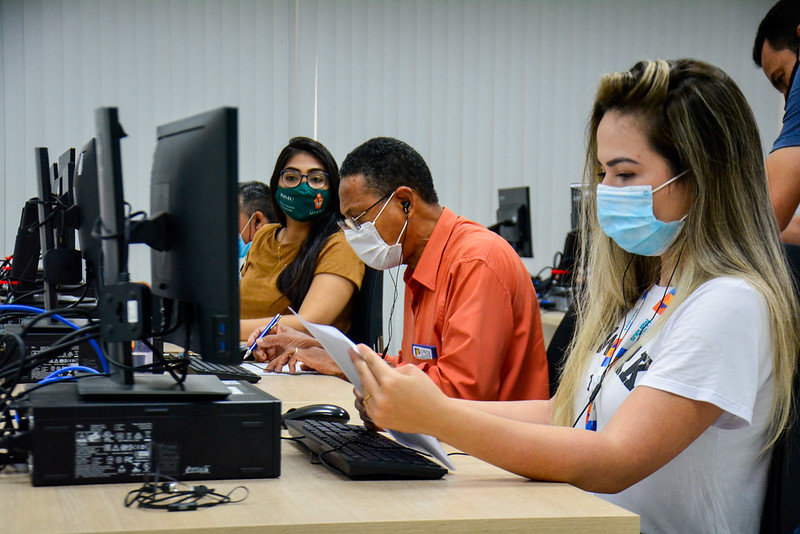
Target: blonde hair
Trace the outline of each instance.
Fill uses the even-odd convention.
[[[597,128],[606,111],[635,115],[645,130],[651,148],[667,160],[675,174],[686,171],[684,178],[694,188],[694,199],[685,220],[685,226],[666,254],[667,264],[677,265],[672,284],[678,289],[664,316],[670,315],[700,284],[719,276],[734,276],[746,280],[763,295],[769,310],[774,356],[774,390],[767,443],[771,446],[786,426],[791,414],[791,390],[800,346],[799,309],[770,201],[758,131],[752,112],[738,87],[721,69],[695,60],[641,61],[628,71],[604,75],[599,85],[588,130],[588,145],[584,176],[584,199],[581,216],[580,263],[589,277],[577,300],[577,334],[571,345],[560,385],[554,399],[553,424],[572,426],[575,416],[574,400],[583,384],[588,363],[607,336],[644,291],[660,279],[660,258],[635,256],[623,250],[604,234],[597,221],[594,193],[601,179],[597,151]],[[640,342],[645,342],[659,330],[654,326]],[[623,272],[631,262],[623,283]]]

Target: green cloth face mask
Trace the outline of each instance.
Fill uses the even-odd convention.
[[[278,187],[276,196],[278,204],[281,209],[287,216],[296,221],[301,222],[306,222],[320,215],[325,209],[328,203],[331,191],[322,189],[314,189],[310,187],[305,183],[300,183],[297,187],[291,188]]]

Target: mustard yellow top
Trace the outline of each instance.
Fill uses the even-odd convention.
[[[282,244],[278,243],[277,234],[281,227],[279,224],[269,224],[260,228],[254,237],[243,267],[240,285],[240,319],[247,319],[273,316],[277,313],[288,314],[289,300],[277,287],[277,279],[283,269],[293,261],[300,249],[300,243]],[[335,274],[353,282],[357,289],[361,287],[364,271],[364,265],[346,241],[342,231],[338,231],[329,237],[318,257],[314,274],[328,273]],[[351,313],[353,298],[336,318],[332,325],[343,332],[347,332],[351,322]]]

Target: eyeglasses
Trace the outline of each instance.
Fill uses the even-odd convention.
[[[329,174],[319,170],[312,171],[307,174],[303,174],[295,170],[288,169],[280,171],[280,186],[287,188],[293,188],[299,186],[303,179],[305,178],[308,185],[313,189],[324,189],[328,184]]]
[[[392,191],[381,198],[365,210],[358,215],[353,217],[346,218],[343,220],[337,221],[338,225],[344,230],[352,230],[357,231],[361,228],[361,224],[358,220],[373,208],[386,199],[392,195],[395,191]]]

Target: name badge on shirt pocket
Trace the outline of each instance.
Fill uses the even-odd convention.
[[[412,352],[413,356],[417,359],[424,360],[431,360],[437,358],[436,347],[432,346],[412,344]]]

